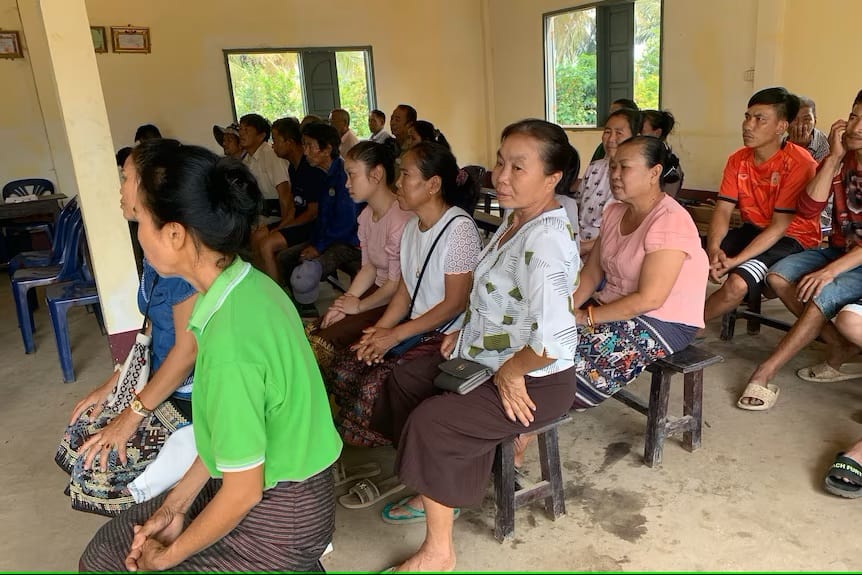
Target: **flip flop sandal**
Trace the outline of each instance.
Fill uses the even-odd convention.
[[[764,411],[769,409],[776,403],[779,392],[778,386],[767,383],[765,387],[757,383],[749,383],[737,403],[737,407],[741,409],[753,411]],[[760,404],[743,403],[743,399],[755,399],[760,401]]]
[[[802,368],[797,371],[797,376],[806,381],[816,383],[830,383],[843,381],[858,378],[862,378],[862,365],[856,364],[844,364],[844,371],[838,370],[829,365],[825,361],[813,366]]]
[[[426,520],[425,510],[416,508],[408,504],[413,495],[409,495],[397,501],[388,503],[381,512],[381,518],[386,523],[394,525],[402,525],[418,523],[424,523]],[[460,508],[453,508],[454,520],[460,516]],[[391,512],[397,507],[402,513],[395,515]],[[402,514],[405,510],[408,514]]]
[[[405,485],[400,482],[397,476],[393,476],[382,480],[376,484],[369,479],[363,479],[350,488],[347,494],[341,496],[337,499],[345,508],[352,509],[356,509],[368,507],[389,496],[405,488]]]
[[[335,486],[337,487],[356,480],[372,477],[381,474],[381,467],[376,463],[368,463],[348,468],[342,461],[338,461],[333,467],[333,474],[335,481]]]
[[[862,465],[854,460],[845,456],[842,451],[837,456],[834,462],[830,468],[824,480],[824,486],[826,490],[835,495],[846,498],[857,498],[862,497]]]

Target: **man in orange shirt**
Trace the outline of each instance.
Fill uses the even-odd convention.
[[[782,142],[782,138],[799,110],[800,99],[779,86],[758,91],[750,98],[742,127],[744,147],[730,156],[726,165],[707,239],[707,251],[710,261],[710,277],[715,283],[727,275],[723,286],[707,298],[705,306],[705,322],[736,308],[743,300],[750,289],[763,281],[770,266],[786,256],[817,245],[821,242],[819,217],[802,217],[796,213],[798,198],[815,173],[816,163],[806,149],[789,142]],[[743,227],[729,230],[729,223],[734,207],[739,208],[743,222]]]

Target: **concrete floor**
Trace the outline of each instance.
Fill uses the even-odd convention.
[[[818,360],[822,354],[816,347],[799,354],[775,382],[783,389],[776,407],[768,412],[746,412],[734,406],[748,374],[778,341],[781,333],[765,327],[760,336],[747,336],[741,323],[734,343],[720,342],[714,323],[705,344],[728,360],[705,371],[705,425],[702,450],[689,454],[673,438],[666,443],[663,466],[652,470],[641,464],[645,418],[615,401],[576,416],[561,432],[568,514],[553,523],[539,505],[518,511],[515,539],[502,545],[493,538],[493,501],[491,488],[481,509],[465,510],[455,527],[459,570],[471,571],[834,570],[862,570],[856,520],[862,518],[862,503],[832,497],[821,488],[823,474],[837,451],[862,436],[859,381],[815,386],[795,378],[795,370]],[[71,510],[63,489],[67,480],[52,460],[56,443],[76,402],[110,372],[109,351],[92,315],[79,308],[69,313],[77,382],[62,384],[52,333],[44,306],[37,312],[37,354],[24,355],[7,283],[0,281],[0,418],[4,430],[0,455],[0,525],[0,570],[75,570],[80,552],[105,519]],[[390,526],[379,520],[380,504],[365,510],[338,509],[334,551],[323,560],[328,571],[377,571],[405,558],[423,539],[424,525]],[[394,453],[389,447],[372,450],[346,449],[347,463],[378,460],[388,477]],[[680,413],[681,385],[677,384],[671,396],[671,410]],[[645,394],[649,382],[644,375],[632,388]],[[528,458],[532,476],[538,475],[534,452]],[[764,309],[777,312],[781,305],[770,301]]]

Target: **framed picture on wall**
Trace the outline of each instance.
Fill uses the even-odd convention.
[[[149,28],[143,27],[111,27],[112,33],[112,37],[113,51],[121,53],[150,53],[150,39]]]
[[[21,44],[19,31],[4,31],[0,30],[0,58],[23,58],[23,53]]]
[[[95,52],[98,53],[104,53],[108,52],[106,30],[104,26],[91,26],[90,29]]]

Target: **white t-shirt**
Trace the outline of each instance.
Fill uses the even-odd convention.
[[[383,143],[390,138],[392,138],[391,134],[385,129],[382,129],[378,132],[370,136],[369,140],[378,143]]]
[[[418,217],[414,216],[405,226],[402,238],[400,258],[402,275],[409,295],[413,296],[422,268],[435,241],[445,227],[430,259],[420,286],[410,319],[414,319],[422,315],[445,299],[445,275],[473,272],[482,248],[480,237],[474,221],[463,209],[451,206],[430,230],[420,231]],[[444,331],[449,332],[454,331],[460,327],[461,321],[456,321]],[[447,223],[457,217],[456,221],[446,227]]]
[[[342,158],[346,157],[347,152],[354,146],[359,143],[359,139],[351,129],[348,129],[345,133],[341,138],[341,143],[339,148],[339,152]]]
[[[256,179],[261,193],[265,199],[280,199],[276,186],[284,182],[290,182],[288,167],[289,163],[285,160],[278,158],[268,142],[263,142],[254,154],[246,154],[242,161],[250,170]]]

